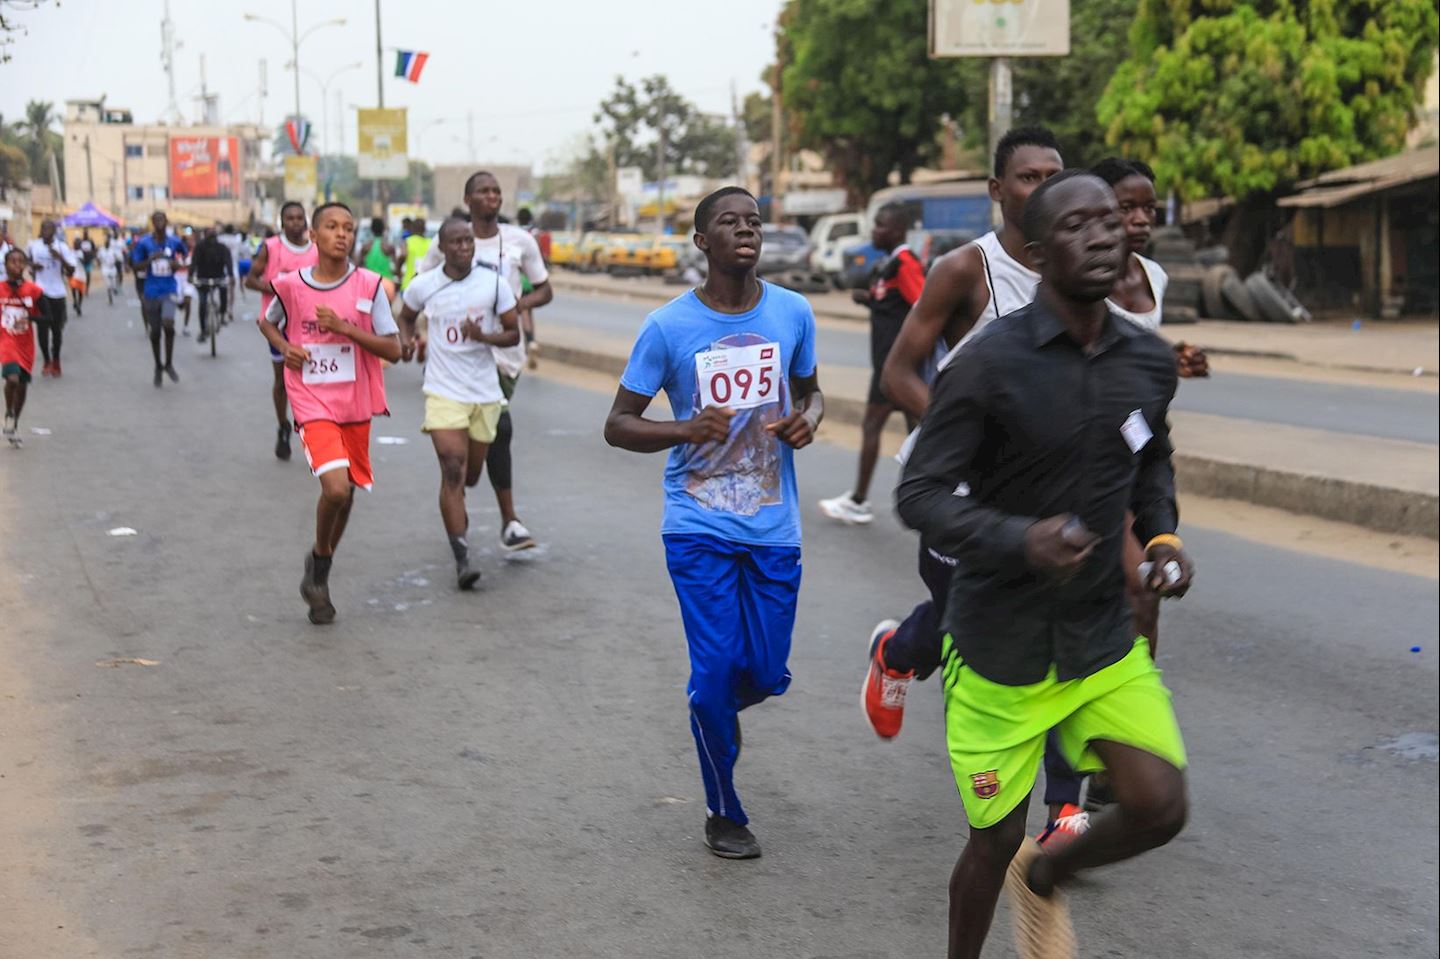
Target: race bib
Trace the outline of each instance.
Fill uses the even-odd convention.
[[[750,409],[779,401],[782,370],[780,347],[775,342],[708,351],[696,354],[696,367],[701,407],[722,406],[737,410]]]
[[[355,345],[347,343],[326,343],[324,344],[302,344],[309,354],[302,371],[302,382],[308,384],[324,384],[353,382],[356,378]]]
[[[1140,410],[1133,410],[1121,426],[1121,434],[1132,453],[1139,453],[1154,436]]]
[[[29,320],[28,311],[21,307],[6,304],[0,312],[0,327],[13,334],[23,332],[28,328]]]
[[[149,273],[150,276],[158,278],[167,278],[173,275],[173,264],[171,260],[167,258],[160,258],[150,262]]]

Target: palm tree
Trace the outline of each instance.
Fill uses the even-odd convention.
[[[30,162],[30,174],[32,182],[50,182],[49,159],[54,154],[58,164],[62,159],[63,139],[53,128],[57,120],[54,103],[32,100],[26,104],[25,117],[14,125],[21,138],[20,146]],[[62,185],[51,183],[59,191]]]

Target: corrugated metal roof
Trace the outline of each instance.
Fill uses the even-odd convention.
[[[1296,184],[1300,190],[1346,183],[1355,183],[1379,181],[1406,182],[1440,174],[1440,143],[1358,165],[1327,172],[1316,178]]]

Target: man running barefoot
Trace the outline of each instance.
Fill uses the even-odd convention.
[[[910,221],[903,204],[890,202],[877,211],[870,242],[887,255],[874,269],[868,289],[852,291],[852,299],[869,307],[872,374],[862,425],[862,438],[855,486],[843,495],[819,501],[820,510],[828,517],[847,524],[869,524],[873,519],[873,511],[868,501],[869,488],[878,457],[882,431],[896,407],[881,390],[880,379],[885,361],[912,306],[919,300],[925,281],[924,267],[904,242]],[[919,419],[906,414],[909,428],[913,430]]]
[[[153,382],[156,388],[163,386],[163,376],[168,375],[173,382],[178,382],[178,375],[173,366],[175,319],[179,289],[177,275],[188,254],[188,249],[182,240],[167,234],[168,218],[164,212],[157,211],[151,216],[152,232],[138,240],[131,253],[131,262],[137,274],[143,276],[142,312],[149,336],[155,366]],[[164,339],[163,362],[161,350],[162,331]]]
[[[349,258],[355,239],[355,217],[344,203],[326,203],[315,209],[311,234],[317,253],[317,265],[276,277],[271,283],[275,295],[259,327],[273,349],[283,355],[287,389],[307,459],[321,486],[314,545],[306,557],[300,590],[313,624],[332,623],[337,615],[329,596],[328,575],[352,508],[355,488],[372,489],[369,443],[371,420],[375,415],[388,415],[380,359],[398,363],[402,354],[398,330],[378,275],[352,265]]]
[[[521,314],[548,304],[554,298],[548,272],[536,240],[525,230],[500,220],[503,195],[499,182],[491,173],[482,171],[471,175],[465,183],[464,201],[470,213],[475,241],[475,263],[497,269],[510,284]],[[514,502],[511,449],[513,429],[510,407],[518,380],[526,365],[524,342],[494,351],[506,404],[497,427],[497,437],[488,450],[486,467],[501,516],[500,546],[509,553],[536,547],[536,541],[518,516]],[[443,262],[439,249],[432,246],[419,266],[420,272],[435,269]],[[533,289],[522,291],[527,279]]]
[[[426,361],[424,376],[425,416],[422,431],[430,434],[441,469],[439,508],[456,563],[458,587],[462,590],[472,590],[482,574],[470,565],[465,490],[479,482],[490,444],[494,441],[504,400],[491,347],[514,346],[520,337],[515,297],[508,282],[496,270],[474,265],[475,238],[469,221],[453,216],[443,222],[436,240],[445,259],[442,268],[417,274],[405,290],[400,320],[406,361],[415,356],[419,347],[414,341],[417,315],[423,310],[428,318]]]
[[[274,295],[273,282],[277,277],[316,265],[318,255],[310,236],[304,208],[299,202],[289,201],[281,209],[282,234],[263,241],[252,262],[243,284],[261,294],[261,318],[266,315]],[[288,461],[291,456],[290,436],[293,431],[288,415],[283,356],[272,347],[270,351],[273,372],[272,399],[277,420],[277,437],[274,453],[279,460]]]
[[[42,315],[43,289],[38,285],[25,279],[24,272],[29,262],[24,250],[12,247],[6,250],[4,257],[5,282],[0,283],[0,375],[3,379],[5,410],[2,433],[12,447],[18,448],[21,444],[18,428],[19,418],[24,407],[32,374],[35,351],[35,335],[31,324]]]
[[[690,655],[689,705],[707,802],[706,845],[716,856],[751,859],[761,854],[734,786],[734,767],[740,752],[738,711],[784,692],[792,681],[787,665],[799,586],[801,529],[792,451],[808,445],[824,412],[815,359],[815,322],[809,303],[799,295],[759,280],[755,272],[761,248],[761,222],[755,198],[740,187],[726,187],[707,196],[696,208],[694,244],[706,255],[710,271],[704,284],[652,313],[642,325],[604,429],[609,444],[640,453],[671,450],[665,472],[665,508],[662,528],[667,564],[680,606]],[[670,401],[674,421],[649,420],[642,415],[662,388]]]
[[[1029,254],[1042,278],[1033,304],[989,324],[940,375],[896,496],[901,518],[957,563],[950,585],[943,646],[948,750],[972,832],[951,879],[950,958],[979,957],[1002,884],[1014,898],[1017,947],[1022,959],[1075,957],[1074,933],[1058,888],[1079,870],[1125,859],[1170,841],[1186,820],[1185,752],[1169,697],[1143,637],[1135,637],[1120,562],[1126,508],[1154,566],[1145,585],[1162,595],[1184,595],[1194,572],[1179,540],[1167,416],[1177,381],[1174,354],[1160,339],[1113,315],[1104,303],[1125,263],[1124,230],[1113,192],[1098,177],[1075,170],[1050,179],[1031,195],[1022,221]],[[1118,803],[1066,844],[1042,848],[1024,837],[1028,800],[1051,729],[1068,763],[1085,773],[1108,769]]]

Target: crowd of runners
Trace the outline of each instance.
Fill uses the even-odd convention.
[[[1025,958],[1073,956],[1076,948],[1061,890],[1078,871],[1131,857],[1169,841],[1186,821],[1185,748],[1155,661],[1160,598],[1185,594],[1194,573],[1179,536],[1167,415],[1178,377],[1207,375],[1204,353],[1159,340],[1165,271],[1141,255],[1156,221],[1155,177],[1143,163],[1111,158],[1091,170],[1065,170],[1059,145],[1047,130],[1015,129],[997,147],[990,186],[1003,226],[924,267],[905,245],[906,211],[891,205],[878,211],[872,240],[886,254],[857,300],[870,306],[872,369],[855,487],[819,504],[823,515],[854,525],[871,522],[870,489],[884,423],[898,409],[912,426],[895,501],[901,520],[919,533],[919,572],[926,596],[903,620],[885,619],[869,634],[861,703],[875,734],[889,740],[900,733],[909,684],[941,671],[950,762],[971,830],[951,880],[950,956],[978,957],[1002,889],[1013,898],[1017,947]],[[801,518],[794,453],[812,443],[824,414],[812,308],[806,298],[757,278],[763,231],[757,199],[737,186],[710,193],[694,211],[694,243],[709,264],[704,281],[649,315],[640,329],[603,429],[610,445],[641,453],[667,451],[661,538],[689,650],[688,712],[706,798],[705,845],[717,856],[743,860],[761,855],[735,784],[743,709],[784,693],[801,577]],[[357,216],[343,203],[282,207],[279,231],[256,250],[242,283],[262,296],[259,327],[270,349],[277,458],[288,461],[295,432],[319,488],[314,539],[298,584],[311,623],[335,622],[329,576],[359,488],[371,490],[370,420],[387,412],[385,366],[423,362],[424,422],[439,465],[438,509],[461,591],[475,588],[465,496],[488,473],[502,521],[501,546],[516,551],[535,545],[514,507],[511,408],[534,326],[528,315],[552,299],[547,267],[532,233],[502,220],[498,180],[480,171],[465,182],[463,204],[431,238],[412,221],[397,245],[379,220],[359,244]],[[6,250],[1,352],[9,436],[23,408],[37,329],[47,372],[59,377],[67,268],[79,263],[48,226],[30,250]],[[192,285],[233,286],[239,255],[209,231],[192,250],[156,212],[151,230],[123,255],[93,251],[108,280],[125,261],[135,272],[158,385],[172,379],[176,318]],[[1026,838],[1027,802],[1043,763],[1047,828]],[[663,389],[671,416],[646,416]],[[201,309],[201,336],[215,319]]]

